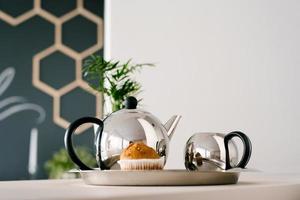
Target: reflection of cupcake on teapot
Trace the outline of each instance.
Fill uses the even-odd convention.
[[[131,143],[127,148],[123,150],[120,156],[120,161],[118,161],[122,170],[159,170],[163,169],[164,163],[164,158],[161,158],[154,149],[148,146],[142,142],[138,142],[134,143]]]

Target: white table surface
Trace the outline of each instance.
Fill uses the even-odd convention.
[[[0,182],[0,199],[10,200],[11,199],[69,199],[83,199],[87,200],[94,199],[118,199],[127,200],[141,199],[146,200],[150,199],[175,200],[179,199],[202,200],[213,199],[232,200],[239,199],[248,200],[252,199],[256,200],[260,199],[269,200],[267,199],[278,200],[300,200],[300,174],[277,174],[255,173],[246,173],[241,175],[238,184],[232,185],[206,186],[177,186],[169,187],[163,186],[140,187],[132,186],[128,187],[122,186],[93,186],[85,185],[80,179],[64,180],[45,180],[23,181],[4,181]]]

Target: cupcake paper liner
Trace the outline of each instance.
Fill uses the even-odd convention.
[[[137,159],[119,160],[118,163],[119,163],[122,170],[159,170],[163,169],[164,165],[164,158],[161,158],[157,159]]]

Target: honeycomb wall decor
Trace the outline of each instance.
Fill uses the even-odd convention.
[[[53,122],[63,128],[67,128],[69,126],[70,122],[61,116],[61,97],[78,88],[79,88],[95,96],[96,99],[95,108],[96,117],[101,117],[102,113],[102,98],[101,94],[97,93],[89,87],[89,86],[82,78],[81,70],[83,59],[94,53],[95,53],[103,48],[103,19],[85,8],[84,4],[84,0],[76,0],[74,5],[77,6],[68,8],[66,14],[59,10],[59,13],[52,13],[51,9],[47,9],[47,4],[52,4],[51,0],[48,1],[44,0],[34,0],[32,9],[23,11],[25,12],[15,16],[14,16],[0,9],[0,19],[13,26],[17,26],[25,22],[35,16],[39,16],[50,23],[53,24],[55,29],[54,34],[54,44],[39,52],[33,56],[32,69],[32,84],[38,89],[49,95],[53,98]],[[47,57],[59,52],[75,61],[75,79],[58,88],[52,86],[41,79],[41,63],[43,59],[47,59]],[[75,48],[64,41],[63,35],[63,31],[67,30],[69,23],[78,18],[86,21],[92,26],[94,26],[97,33],[92,41],[95,43],[83,48]],[[77,133],[81,133],[91,127],[91,125],[81,126],[77,131]],[[81,38],[80,33],[76,33],[74,37],[81,39],[85,39],[86,35]]]

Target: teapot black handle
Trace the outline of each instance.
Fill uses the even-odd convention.
[[[65,147],[72,161],[82,170],[93,170],[82,162],[77,156],[73,147],[72,138],[73,133],[75,132],[77,128],[83,124],[87,123],[91,123],[96,124],[99,126],[99,130],[98,128],[99,133],[98,137],[102,137],[101,136],[103,129],[103,122],[99,119],[92,117],[83,117],[71,123],[66,131],[64,140],[65,144]],[[99,162],[101,162],[101,153],[98,153],[99,158]],[[99,167],[101,168],[101,164]]]
[[[230,160],[228,144],[230,140],[234,137],[237,137],[241,139],[244,147],[244,150],[243,155],[240,161],[237,165],[236,167],[243,168],[245,168],[251,156],[252,149],[252,145],[250,140],[247,135],[239,131],[235,131],[228,133],[224,138],[224,142],[226,155],[225,158],[226,162],[226,166],[225,169],[227,170],[233,168],[230,164]]]

